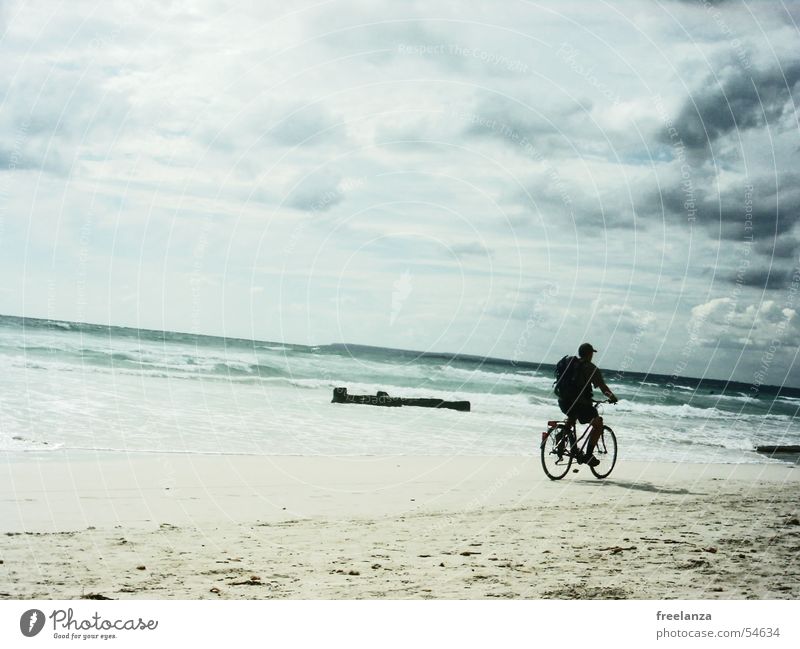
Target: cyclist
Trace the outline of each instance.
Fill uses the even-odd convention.
[[[608,399],[610,403],[617,403],[618,399],[605,383],[600,369],[592,363],[593,354],[597,352],[590,343],[582,343],[578,350],[578,364],[574,370],[575,376],[574,383],[577,389],[577,394],[564,398],[559,398],[559,406],[567,418],[567,425],[574,429],[576,418],[582,425],[591,422],[591,428],[585,454],[580,454],[577,459],[579,464],[586,463],[593,467],[598,465],[599,461],[593,454],[596,443],[603,431],[603,420],[593,403],[592,392],[592,386],[598,388]]]

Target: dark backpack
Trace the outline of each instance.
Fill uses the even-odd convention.
[[[565,355],[557,363],[555,369],[554,393],[561,399],[571,399],[576,397],[578,393],[577,378],[577,371],[579,359],[574,356]]]

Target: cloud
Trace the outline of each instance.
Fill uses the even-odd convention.
[[[343,128],[327,109],[318,104],[311,104],[288,111],[285,117],[277,121],[272,128],[270,136],[273,141],[284,146],[313,145],[335,142],[342,142],[344,138]]]
[[[704,227],[708,234],[725,242],[752,243],[752,266],[738,280],[745,285],[759,288],[774,289],[786,287],[790,276],[788,260],[800,256],[800,241],[796,234],[800,216],[800,191],[797,173],[783,172],[773,176],[761,176],[752,180],[743,179],[717,195],[714,191],[699,184],[694,188],[694,198],[696,209],[696,222]],[[679,188],[673,186],[670,206],[674,214],[678,207],[674,196],[683,193]],[[736,283],[736,278],[732,274],[728,279]]]
[[[608,328],[627,333],[633,333],[642,331],[650,327],[657,319],[651,310],[643,311],[637,310],[625,304],[604,303],[598,297],[592,304],[594,319],[604,321]]]
[[[508,30],[494,24],[497,11],[493,8],[472,7],[473,21],[464,20],[464,15],[457,16],[462,20],[445,22],[432,17],[427,3],[410,1],[397,5],[372,2],[350,4],[353,9],[357,8],[358,19],[353,20],[353,16],[338,6],[331,10],[325,7],[320,8],[312,22],[322,34],[321,41],[328,50],[337,53],[358,53],[360,59],[378,66],[388,74],[401,70],[424,71],[448,78],[459,76],[474,78],[517,78],[529,75],[533,66],[528,54],[509,38]]]
[[[715,298],[692,308],[691,315],[690,331],[702,346],[738,349],[765,349],[772,346],[794,350],[800,345],[800,319],[795,309],[784,306],[773,300],[765,300],[759,304],[741,305],[732,297]]]
[[[495,94],[482,94],[471,111],[463,116],[468,120],[463,134],[468,137],[490,137],[510,144],[522,154],[528,154],[531,147],[542,148],[544,136],[551,135],[566,137],[566,132],[571,131],[575,121],[585,116],[591,105],[581,105],[575,102],[553,101],[552,97],[546,104],[540,101],[532,101],[528,104],[517,94],[510,96]]]
[[[557,236],[593,235],[601,237],[603,232],[610,230],[644,231],[650,224],[651,220],[640,218],[643,214],[650,215],[658,203],[655,191],[647,191],[653,184],[652,179],[638,167],[622,165],[618,163],[594,160],[581,164],[569,162],[552,162],[545,157],[537,166],[539,171],[525,173],[522,188],[514,187],[509,188],[511,202],[524,208],[528,215],[527,222],[538,226],[544,221],[560,224]]]
[[[725,276],[726,281],[733,284],[738,284],[763,290],[775,290],[784,288],[790,283],[792,276],[792,268],[788,267],[783,267],[776,264],[767,266],[761,265],[754,267],[750,267]]]
[[[558,287],[554,282],[538,283],[506,292],[498,298],[493,299],[484,305],[483,312],[490,316],[506,321],[525,321],[529,328],[548,328],[565,315],[558,299],[559,291]]]
[[[42,162],[40,157],[30,157],[28,153],[21,151],[19,147],[5,147],[0,144],[0,173],[16,169],[34,169],[41,168]]]
[[[219,100],[221,106],[202,112],[193,126],[193,136],[204,145],[213,147],[217,151],[236,156],[241,156],[253,151],[253,157],[261,161],[265,151],[275,152],[284,147],[317,149],[327,146],[339,147],[347,142],[346,129],[337,114],[326,105],[320,102],[302,104],[297,101],[258,97],[225,97]],[[171,127],[181,132],[181,126]],[[236,89],[246,95],[246,90]]]
[[[476,241],[471,242],[467,242],[451,245],[449,250],[458,257],[466,257],[470,256],[487,257],[491,256],[491,251],[484,243]]]
[[[288,192],[286,201],[288,205],[300,210],[312,212],[326,212],[341,202],[344,197],[344,192],[340,189],[341,176],[329,170],[322,170],[298,178]]]
[[[800,222],[800,176],[792,171],[778,171],[773,174],[763,174],[750,178],[738,170],[722,172],[701,169],[695,174],[688,174],[681,180],[675,171],[664,175],[662,189],[650,193],[650,204],[663,206],[663,212],[648,210],[639,213],[651,219],[661,217],[675,223],[686,223],[690,220],[703,229],[708,237],[719,242],[722,249],[722,263],[731,259],[736,266],[740,265],[739,254],[733,252],[736,242],[753,246],[749,249],[751,269],[723,274],[723,278],[730,282],[765,289],[778,289],[788,285],[790,274],[790,260],[800,258],[800,238],[797,233]]]
[[[675,126],[682,142],[691,149],[708,153],[717,140],[728,134],[754,128],[764,127],[779,121],[784,114],[792,114],[797,110],[795,98],[797,90],[795,86],[800,80],[800,61],[788,61],[767,69],[746,68],[736,64],[727,66],[717,75],[710,77],[686,99],[684,105],[675,121]],[[660,133],[660,141],[670,143],[673,139],[667,128]]]
[[[786,259],[800,259],[800,237],[797,226],[792,231],[779,233],[775,238],[768,238],[757,241],[756,246],[757,251],[763,255],[773,259],[785,260]],[[796,213],[799,217],[800,217],[800,213]]]
[[[107,153],[107,144],[117,136],[120,126],[128,119],[131,106],[130,98],[113,84],[120,72],[113,65],[101,66],[97,59],[87,56],[80,47],[84,45],[80,34],[75,37],[79,48],[74,61],[62,61],[47,50],[41,51],[34,47],[16,67],[6,51],[0,61],[0,130],[4,135],[0,156],[4,162],[15,161],[18,168],[37,169],[63,175],[69,173],[81,153],[90,157],[99,157]],[[10,43],[3,43],[5,50],[14,50],[14,38],[9,38]]]

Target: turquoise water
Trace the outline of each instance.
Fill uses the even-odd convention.
[[[307,346],[0,316],[0,449],[9,452],[85,450],[326,455],[412,454],[417,455],[515,455],[536,453],[536,440],[548,419],[561,417],[552,392],[552,365],[347,345]],[[763,387],[755,394],[746,384],[605,371],[607,380],[622,400],[616,407],[606,406],[604,415],[619,437],[621,458],[701,462],[769,462],[751,449],[760,444],[800,444],[798,421],[800,389]],[[330,403],[332,387],[346,386],[351,393],[373,393],[380,389],[397,396],[431,396],[472,402],[472,413],[414,408],[388,409]]]

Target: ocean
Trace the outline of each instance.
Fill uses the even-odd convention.
[[[0,450],[6,455],[76,451],[281,455],[538,455],[538,442],[548,419],[562,418],[552,391],[553,365],[458,355],[424,353],[353,345],[307,346],[7,316],[0,316]],[[800,445],[800,389],[763,386],[755,394],[748,384],[617,372],[603,367],[607,382],[622,400],[616,406],[604,405],[604,418],[617,434],[620,459],[683,462],[763,463],[776,461],[754,451],[755,445]],[[372,394],[381,389],[393,396],[470,400],[472,412],[408,407],[390,408],[331,403],[333,387],[346,386],[351,394]]]

